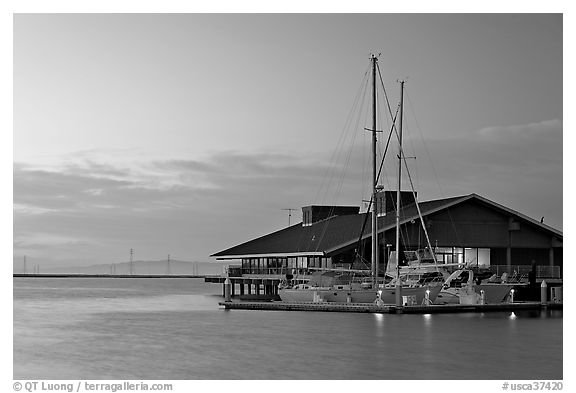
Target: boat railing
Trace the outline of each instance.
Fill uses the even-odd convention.
[[[351,283],[358,284],[371,284],[372,282],[372,278],[368,276],[356,276],[351,279]]]

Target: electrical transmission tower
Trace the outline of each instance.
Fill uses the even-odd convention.
[[[132,247],[130,250],[130,275],[132,275],[134,274],[133,257],[133,252],[134,254]]]

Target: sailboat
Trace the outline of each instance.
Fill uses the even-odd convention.
[[[289,302],[331,302],[364,303],[407,305],[418,305],[433,302],[443,286],[427,283],[423,285],[416,283],[404,284],[398,270],[394,285],[378,284],[378,262],[377,200],[376,195],[382,188],[378,183],[378,178],[376,160],[376,135],[377,131],[376,102],[376,74],[378,57],[371,55],[372,69],[372,116],[372,149],[372,211],[371,215],[372,227],[371,245],[372,251],[372,282],[355,282],[352,276],[339,275],[339,280],[328,282],[313,277],[307,284],[280,287],[278,293],[282,301]],[[402,126],[404,81],[401,81],[400,118],[398,143],[399,153],[398,182],[396,210],[396,251],[400,246],[400,209],[401,169],[403,160],[402,143]],[[416,204],[420,215],[418,203]]]

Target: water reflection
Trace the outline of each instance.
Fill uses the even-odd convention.
[[[375,323],[375,333],[378,338],[380,338],[384,336],[384,329],[385,315],[381,313],[375,313],[371,315],[373,315]]]
[[[423,314],[424,324],[425,327],[430,327],[432,323],[432,314]]]
[[[27,290],[17,286],[22,282],[14,279],[14,379],[364,379],[562,379],[562,311],[516,311],[513,323],[508,312],[453,314],[396,315],[374,314],[220,310],[218,304],[221,287],[189,280],[61,281],[50,280],[25,282]],[[501,364],[503,356],[514,361]]]

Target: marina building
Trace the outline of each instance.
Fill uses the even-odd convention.
[[[500,275],[506,271],[509,275],[526,276],[535,263],[538,279],[561,280],[563,261],[563,233],[539,221],[476,194],[419,202],[417,207],[412,192],[401,192],[400,224],[401,240],[400,265],[404,262],[405,251],[427,248],[426,237],[420,221],[421,216],[438,263],[465,263],[469,266],[485,267]],[[302,207],[302,222],[221,251],[211,255],[219,260],[233,260],[239,262],[229,267],[229,275],[239,287],[240,294],[245,294],[244,284],[251,294],[253,285],[255,293],[273,294],[278,283],[288,275],[295,277],[305,277],[318,270],[333,269],[371,269],[371,243],[370,212],[360,213],[359,207],[343,206],[312,206]],[[391,252],[395,251],[396,222],[395,205],[396,191],[382,191],[377,197],[380,201],[381,210],[377,212],[379,272],[383,274]],[[223,278],[212,277],[206,281],[223,282]]]

